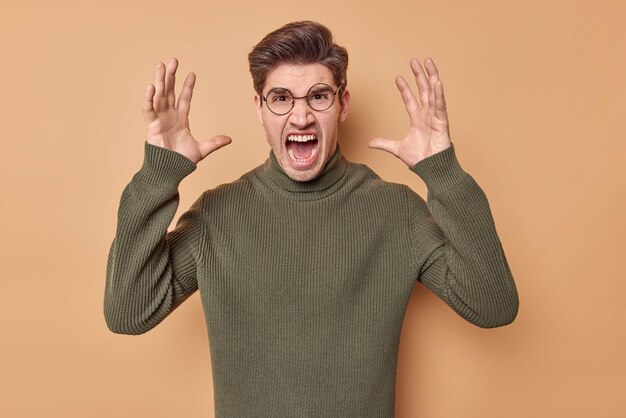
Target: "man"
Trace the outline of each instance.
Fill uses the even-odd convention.
[[[412,126],[402,141],[374,140],[369,146],[393,153],[425,181],[429,191],[428,204],[404,185],[386,183],[365,166],[346,161],[337,144],[337,125],[346,119],[351,97],[346,87],[347,51],[332,43],[332,35],[324,26],[311,22],[295,22],[268,34],[249,55],[257,115],[272,149],[268,160],[236,181],[205,192],[179,220],[174,231],[166,232],[178,206],[177,185],[209,154],[231,142],[225,135],[198,142],[189,133],[188,117],[195,76],[188,74],[177,103],[174,91],[177,60],[157,66],[155,85],[148,86],[143,110],[148,128],[144,165],[121,195],[117,233],[109,257],[104,313],[111,331],[136,335],[152,329],[196,290],[200,291],[212,352],[216,417],[393,417],[397,351],[403,315],[415,281],[419,280],[467,320],[483,328],[509,324],[516,316],[519,298],[484,195],[474,180],[458,165],[450,138],[443,88],[432,60],[410,62],[420,92],[416,99],[403,77],[396,80]]]

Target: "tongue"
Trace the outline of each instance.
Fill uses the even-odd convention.
[[[299,159],[306,159],[310,158],[316,141],[308,141],[306,142],[296,142],[292,143],[292,148],[295,156]]]

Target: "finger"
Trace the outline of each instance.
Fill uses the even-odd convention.
[[[156,69],[155,80],[154,87],[155,85],[154,103],[154,107],[157,112],[163,107],[164,103],[164,87],[165,67],[163,63],[159,62]]]
[[[153,84],[147,85],[143,104],[142,105],[142,112],[144,116],[144,120],[147,122],[150,122],[157,118],[157,115],[154,106],[153,98],[155,93],[155,88]]]
[[[186,78],[184,82],[182,90],[178,100],[177,108],[179,112],[183,113],[188,116],[190,109],[190,104],[192,97],[196,78],[194,73],[189,73]]]
[[[418,102],[408,84],[404,78],[400,76],[396,76],[396,83],[397,87],[400,92],[405,105],[406,110],[410,118],[411,127],[416,123],[419,116],[419,112],[420,108]]]
[[[447,122],[447,107],[443,90],[443,83],[439,79],[435,85],[434,89],[435,95],[435,116],[439,119]]]
[[[411,60],[410,65],[415,77],[416,83],[418,87],[419,93],[420,102],[422,107],[428,107],[430,104],[429,97],[430,91],[430,87],[425,73],[423,68],[418,60],[414,58]]]
[[[175,79],[176,71],[178,66],[178,62],[176,58],[172,58],[167,65],[165,76],[165,95],[167,102],[168,106],[173,107],[175,104]]]
[[[430,104],[434,106],[435,104],[435,93],[434,89],[436,84],[439,80],[438,70],[437,69],[432,58],[428,57],[425,61],[425,68],[427,72],[428,77],[428,81],[430,88],[430,92],[429,96]]]
[[[214,137],[207,140],[199,141],[198,145],[203,159],[204,158],[211,153],[231,143],[233,141],[230,137],[223,135],[219,135]]]
[[[381,138],[376,138],[371,140],[368,145],[370,148],[382,150],[390,153],[395,156],[399,158],[399,149],[400,143],[397,141]]]

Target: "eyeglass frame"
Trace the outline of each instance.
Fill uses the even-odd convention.
[[[308,107],[315,111],[320,112],[326,111],[334,104],[335,98],[340,90],[345,86],[341,85],[335,90],[329,85],[325,83],[319,83],[312,85],[307,91],[307,95],[299,97],[294,96],[290,89],[285,88],[281,87],[275,87],[269,90],[266,96],[261,95],[262,102],[265,101],[268,109],[270,112],[278,116],[283,116],[287,114],[292,111],[295,106],[295,101],[301,99],[305,99]],[[283,113],[277,113],[271,109],[271,108],[267,103],[267,96],[273,91],[278,89],[287,91],[293,99],[291,107],[289,110]],[[333,99],[328,107],[322,110],[316,109],[310,105],[308,98],[312,89],[316,86],[320,85],[325,86],[329,88],[333,93]]]

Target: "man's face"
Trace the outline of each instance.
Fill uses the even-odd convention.
[[[285,115],[277,115],[271,112],[258,95],[255,98],[258,118],[265,131],[267,139],[277,160],[284,171],[291,179],[298,181],[307,181],[316,178],[337,149],[337,132],[338,124],[346,119],[350,93],[342,90],[337,94],[331,107],[324,111],[317,111],[310,108],[305,99],[296,99],[293,109]],[[325,83],[335,90],[339,87],[335,83],[331,70],[322,64],[290,65],[284,64],[272,70],[267,76],[263,90],[263,95],[276,88],[289,90],[295,98],[306,96],[311,87],[318,83]],[[339,94],[343,94],[343,105],[339,100]]]

